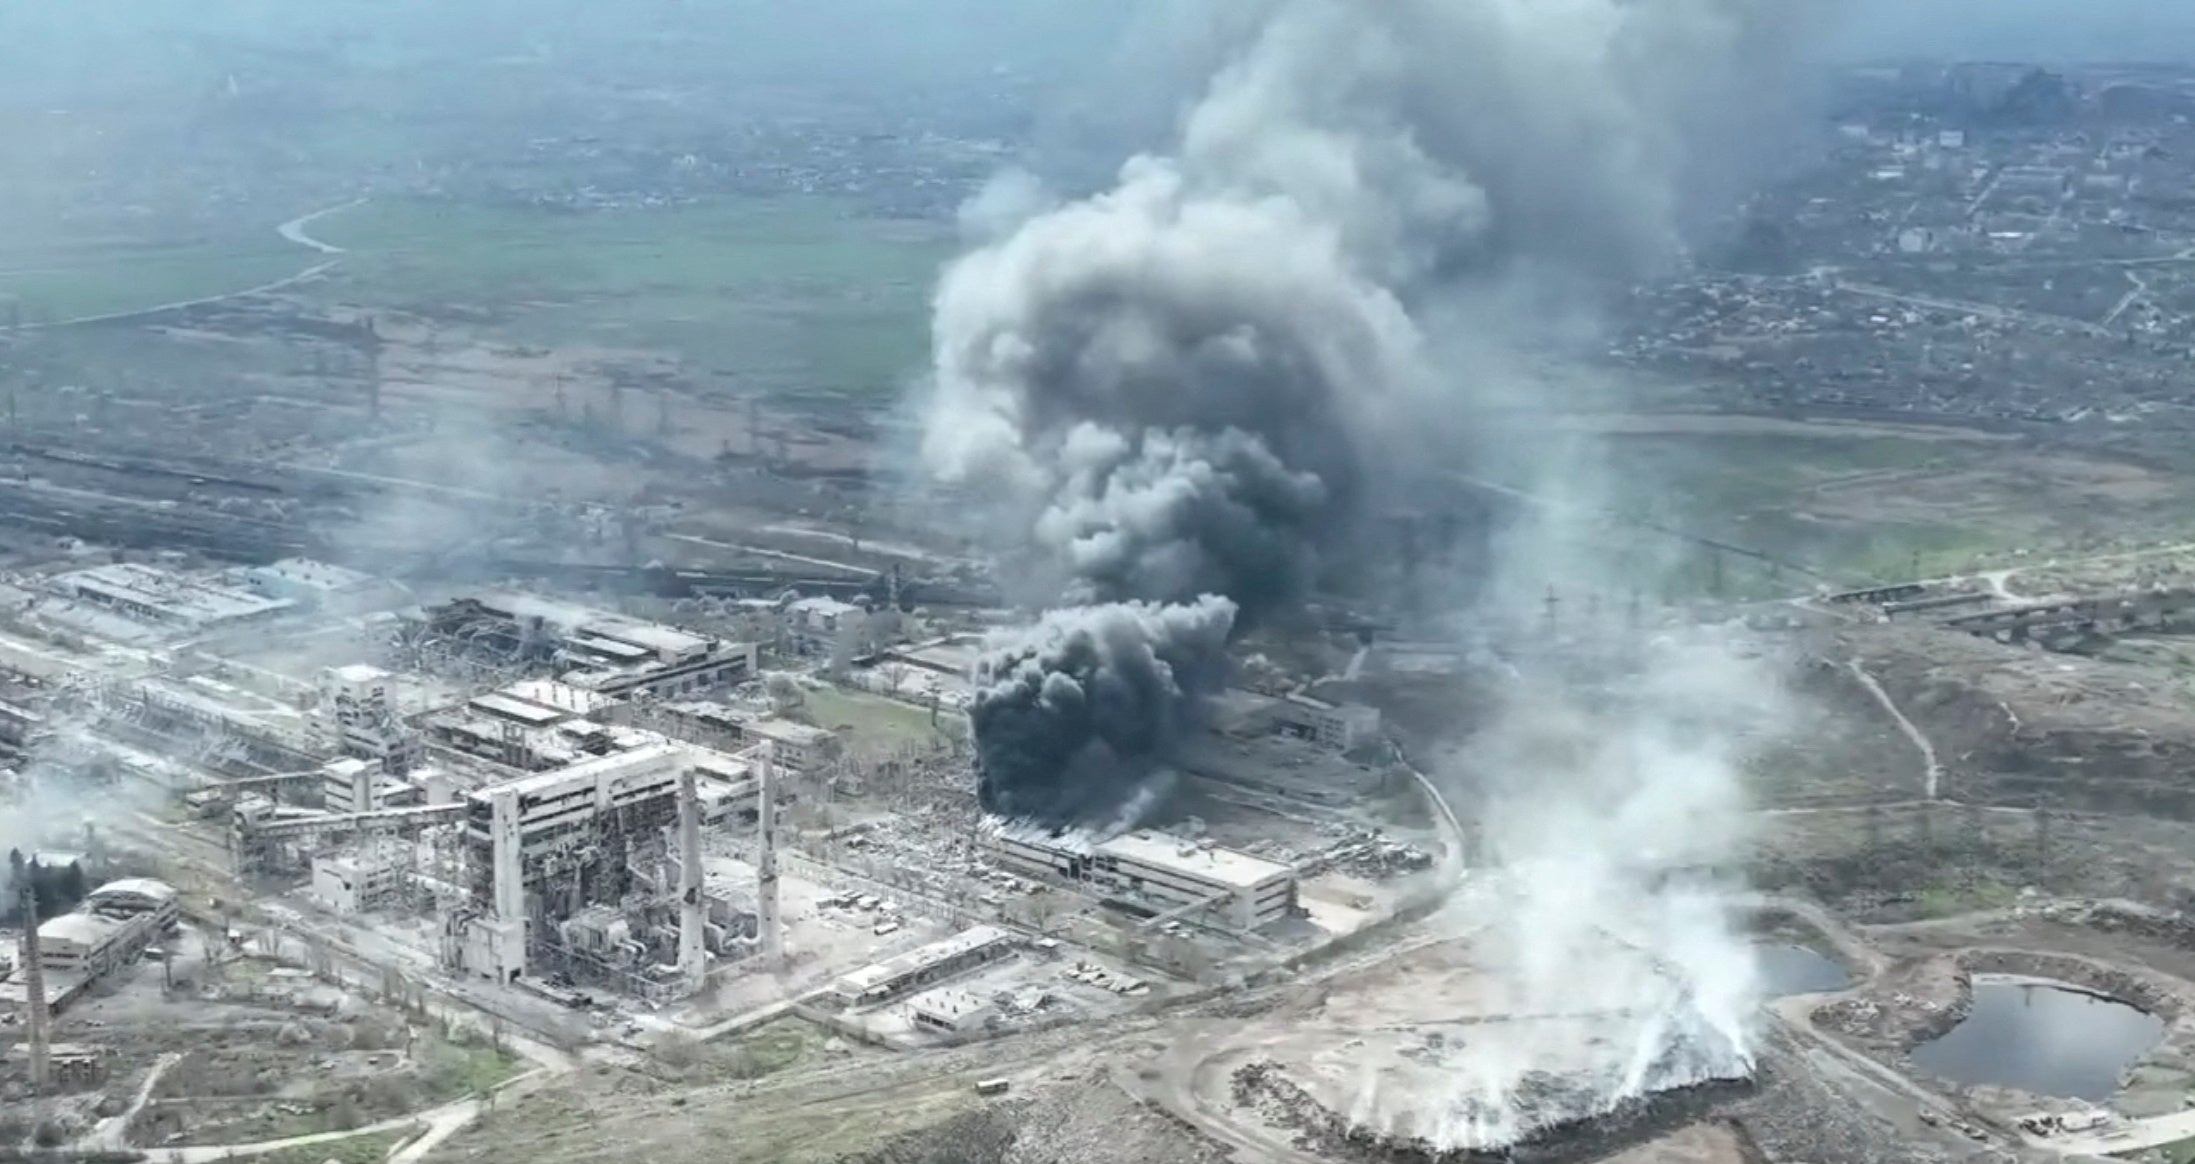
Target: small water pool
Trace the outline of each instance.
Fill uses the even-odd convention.
[[[1929,1072],[1958,1083],[2009,1086],[2041,1095],[2099,1101],[2110,1099],[2122,1071],[2156,1044],[2163,1034],[2164,1021],[2125,1003],[2066,986],[2027,979],[1975,979],[1972,1012],[1948,1033],[1915,1049],[1912,1059]]]
[[[1819,952],[1803,946],[1783,944],[1763,944],[1755,947],[1755,954],[1765,993],[1770,997],[1837,991],[1850,985],[1850,976],[1841,964]]]

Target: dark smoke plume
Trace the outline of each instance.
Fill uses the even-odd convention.
[[[977,743],[983,808],[1004,817],[1058,826],[1112,817],[1191,721],[1193,694],[1213,689],[1221,681],[1236,608],[1226,599],[1208,596],[1187,604],[1116,603],[1054,611],[1015,641],[993,651],[979,666],[979,690],[970,713]]]
[[[1685,145],[1720,99],[1793,4],[1779,0],[1231,0],[1204,27],[1234,43],[1200,56],[1225,62],[1184,116],[1171,156],[1132,159],[1109,192],[1039,212],[950,268],[938,291],[934,323],[935,381],[922,451],[934,473],[992,496],[1058,574],[1065,601],[1185,603],[1221,594],[1246,626],[1296,601],[1364,521],[1369,500],[1430,456],[1469,455],[1453,417],[1478,395],[1469,368],[1448,367],[1424,326],[1460,288],[1492,286],[1523,269],[1633,277],[1670,255],[1687,177],[1703,169]],[[994,659],[976,727],[987,802],[1003,813],[1059,816],[1083,783],[1123,785],[1146,771],[1217,667],[1199,665],[1140,691],[1171,694],[1111,704],[1110,714],[1151,717],[1145,724],[1061,712],[1046,702],[1045,667],[1096,666],[1088,652],[1022,649]],[[1207,649],[1211,622],[1136,606],[1059,617],[1105,625],[1113,653],[1173,661]]]

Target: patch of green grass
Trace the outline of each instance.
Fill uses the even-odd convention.
[[[18,317],[24,323],[37,323],[132,311],[237,292],[289,277],[318,262],[321,257],[278,238],[271,223],[263,239],[161,243],[114,240],[40,244],[0,249],[0,328]]]
[[[776,1019],[725,1042],[723,1048],[738,1053],[752,1073],[749,1077],[758,1077],[779,1072],[801,1064],[820,1054],[830,1036],[824,1029],[803,1019],[788,1016]]]
[[[520,1058],[482,1043],[452,1040],[435,1042],[418,1052],[422,1104],[431,1105],[485,1092],[515,1076],[523,1069],[524,1063]]]
[[[2016,890],[2009,886],[1994,882],[1977,882],[1969,885],[1951,886],[1932,886],[1916,892],[1913,911],[1916,920],[1926,920],[2007,907],[2016,899]]]
[[[893,390],[925,361],[930,297],[940,267],[957,249],[951,238],[933,226],[865,217],[837,199],[818,198],[730,198],[694,206],[581,213],[410,200],[379,201],[342,211],[312,225],[314,235],[350,251],[326,291],[341,300],[416,309],[458,305],[486,310],[499,320],[494,329],[519,343],[575,343],[671,350],[704,369],[776,390],[872,393]]]
[[[839,732],[848,747],[891,747],[906,743],[927,744],[958,737],[962,722],[957,715],[940,710],[933,727],[930,710],[869,693],[830,688],[805,692],[803,716],[814,724]]]
[[[242,1158],[261,1164],[327,1164],[330,1160],[340,1164],[378,1164],[414,1135],[412,1129],[366,1133],[287,1148]]]

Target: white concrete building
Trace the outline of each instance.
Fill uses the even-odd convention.
[[[1002,829],[986,837],[985,846],[999,863],[1017,872],[1089,884],[1116,902],[1150,914],[1179,912],[1188,920],[1207,920],[1236,931],[1253,931],[1290,916],[1297,907],[1298,876],[1294,867],[1233,850],[1148,830],[1124,834],[1096,843]]]
[[[944,986],[916,995],[908,1003],[912,1024],[919,1029],[947,1033],[962,1033],[980,1029],[995,1013],[995,1007],[987,1000],[969,990]]]
[[[87,982],[111,973],[135,959],[177,925],[181,911],[173,888],[153,879],[135,878],[105,884],[88,896],[80,910],[51,918],[39,925],[40,965],[48,973],[79,978]]]
[[[288,611],[297,604],[289,600],[268,597],[186,577],[146,565],[131,563],[114,563],[56,575],[48,582],[52,589],[63,596],[113,611],[137,622],[176,631],[195,632],[267,619]]]
[[[402,854],[382,849],[370,849],[354,853],[316,855],[313,859],[311,889],[312,895],[336,913],[351,914],[383,908],[396,900],[402,889]]]
[[[546,597],[514,591],[484,591],[435,609],[429,616],[439,624],[495,627],[511,643],[550,648],[562,683],[619,699],[643,694],[670,698],[743,681],[757,672],[758,648],[752,643],[732,643],[681,629]]]
[[[829,654],[844,635],[860,633],[860,623],[869,616],[865,607],[827,596],[814,596],[795,600],[787,605],[786,612],[796,651],[803,654]]]
[[[1296,692],[1281,698],[1279,725],[1283,732],[1299,735],[1333,751],[1344,752],[1377,737],[1381,722],[1378,710],[1363,704],[1334,703]]]
[[[396,691],[396,676],[380,668],[362,664],[324,669],[319,676],[316,728],[332,747],[346,755],[371,760],[393,775],[408,772],[420,759],[423,741],[403,722]]]
[[[323,811],[336,814],[362,813],[409,806],[424,802],[422,787],[410,779],[391,776],[373,762],[351,757],[330,762],[322,767],[321,796]]]
[[[979,925],[947,938],[898,955],[844,975],[834,983],[830,991],[835,1000],[845,1006],[872,1005],[894,999],[1006,955],[1016,943],[1012,934],[995,927]]]
[[[719,703],[691,701],[661,705],[655,717],[665,731],[684,740],[737,751],[765,742],[772,747],[772,755],[782,770],[798,773],[813,772],[839,755],[840,740],[834,731]]]
[[[244,570],[243,578],[251,590],[267,598],[293,602],[302,607],[340,612],[360,610],[384,597],[393,597],[393,588],[370,575],[338,565],[301,558],[291,558]]]

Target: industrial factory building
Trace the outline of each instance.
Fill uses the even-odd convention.
[[[696,944],[713,923],[717,950],[727,941],[725,919],[708,917],[701,907],[699,840],[702,782],[715,786],[714,801],[760,799],[765,848],[770,841],[767,779],[741,764],[657,737],[641,746],[473,790],[466,799],[464,831],[471,903],[446,924],[444,959],[473,973],[508,981],[545,962],[543,973],[617,972],[634,978],[619,984],[644,993],[671,985],[654,972],[676,961],[682,982],[693,986],[702,947],[680,947],[689,929]],[[764,941],[774,943],[775,874],[758,894]],[[678,903],[687,895],[675,886],[691,876],[694,916],[682,916]],[[675,855],[667,841],[675,823],[681,839]]]
[[[96,980],[131,962],[175,927],[181,915],[175,889],[156,880],[137,878],[107,883],[88,896],[79,910],[48,919],[38,927],[40,966],[51,975],[80,977],[87,982]]]
[[[338,565],[301,558],[288,558],[263,566],[253,567],[243,572],[244,581],[254,592],[267,598],[290,602],[304,608],[340,613],[361,610],[381,599],[394,596],[395,588],[370,575]]]
[[[57,575],[48,584],[62,596],[112,611],[135,622],[182,632],[196,632],[267,619],[291,609],[296,604],[287,599],[269,597],[207,583],[136,563],[113,563]]]
[[[383,848],[369,848],[358,852],[321,854],[313,857],[311,894],[335,913],[352,914],[384,908],[399,899],[405,882],[405,855],[399,851]]]
[[[1331,752],[1345,752],[1380,737],[1381,718],[1377,709],[1365,705],[1330,701],[1299,692],[1272,695],[1233,687],[1210,700],[1214,728],[1232,736],[1251,738],[1272,734],[1305,740]]]
[[[1138,912],[1201,918],[1237,931],[1253,931],[1292,915],[1297,907],[1298,875],[1293,867],[1202,841],[1192,841],[1152,831],[1131,832],[1092,844],[1070,837],[1053,837],[1041,833],[1000,830],[987,835],[984,845],[1001,865],[1016,872],[1089,884],[1113,901]]]
[[[752,644],[735,644],[665,625],[562,601],[514,591],[485,591],[427,611],[427,625],[437,635],[507,659],[543,661],[554,666],[562,683],[614,697],[683,695],[745,681],[757,672],[757,647]]]
[[[325,740],[343,754],[373,761],[392,774],[404,774],[419,764],[422,744],[418,734],[404,724],[396,696],[395,677],[381,668],[361,664],[323,670],[319,678],[316,726]]]
[[[420,723],[431,744],[521,770],[546,771],[642,745],[658,737],[619,723],[629,707],[623,700],[554,680],[537,679],[513,683],[425,716]]]
[[[426,789],[434,784],[438,769],[416,769],[406,778],[395,777],[369,761],[352,757],[329,762],[321,771],[321,798],[323,811],[336,814],[365,813],[426,803]]]
[[[823,728],[713,702],[689,701],[665,704],[654,710],[653,719],[664,731],[685,739],[737,752],[763,743],[770,746],[773,759],[783,770],[798,773],[814,772],[839,754],[838,734]]]
[[[1007,955],[1015,946],[1014,936],[996,927],[978,925],[946,939],[901,954],[844,975],[831,988],[832,999],[844,1006],[864,1006],[887,1002]]]
[[[912,1022],[917,1028],[941,1033],[956,1034],[981,1029],[987,1021],[998,1012],[991,1002],[971,991],[952,987],[941,987],[918,995],[909,1000],[908,1006]]]

